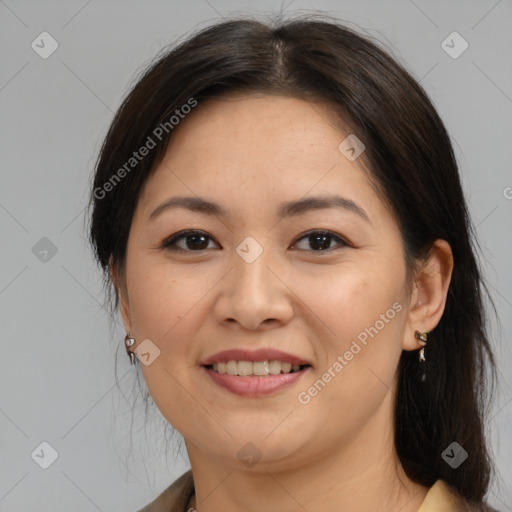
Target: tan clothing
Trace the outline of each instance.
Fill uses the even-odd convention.
[[[178,478],[168,487],[153,501],[137,512],[188,512],[187,505],[194,492],[194,485],[191,471],[189,470]],[[463,498],[451,487],[442,480],[437,480],[434,485],[430,488],[418,512],[470,512],[479,510],[493,512],[499,512],[489,507],[487,508],[472,508],[464,502]]]
[[[137,512],[187,512],[187,505],[194,492],[194,485],[192,477],[192,472],[189,470],[177,479],[168,487],[153,501]]]

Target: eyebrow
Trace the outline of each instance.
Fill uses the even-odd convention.
[[[355,202],[347,198],[334,195],[327,195],[301,199],[299,200],[286,202],[281,204],[278,211],[278,216],[282,218],[298,216],[312,210],[326,209],[331,208],[340,208],[354,213],[371,224],[369,217],[364,209]],[[180,196],[167,199],[156,208],[150,215],[148,220],[152,220],[165,211],[177,208],[183,208],[195,212],[211,215],[226,217],[229,213],[225,208],[214,202],[199,197],[185,196]]]

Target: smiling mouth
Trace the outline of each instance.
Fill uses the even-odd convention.
[[[312,366],[308,364],[300,365],[293,365],[290,363],[277,360],[267,360],[254,362],[241,360],[242,361],[229,360],[231,361],[219,362],[204,367],[220,374],[226,374],[234,376],[249,377],[263,377],[275,375],[295,373]]]

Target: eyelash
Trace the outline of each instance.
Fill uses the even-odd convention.
[[[191,253],[195,252],[200,253],[208,249],[192,250],[187,250],[176,247],[176,242],[179,240],[188,236],[197,235],[202,235],[211,240],[214,240],[207,233],[197,230],[185,230],[175,234],[163,241],[161,248],[174,252],[181,253]],[[328,230],[312,230],[301,235],[294,244],[294,245],[299,241],[313,234],[326,235],[330,236],[334,242],[338,242],[340,247],[349,247],[352,245],[342,237]],[[337,248],[329,247],[331,248],[320,250],[312,250],[309,252],[320,253],[330,253]],[[299,249],[302,251],[305,249]]]

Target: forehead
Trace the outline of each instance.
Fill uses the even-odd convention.
[[[173,195],[193,195],[218,199],[228,208],[269,208],[272,203],[282,203],[313,195],[324,195],[336,193],[367,204],[378,200],[358,160],[350,161],[338,148],[350,132],[328,104],[280,96],[259,95],[239,96],[212,99],[200,104],[180,122],[173,133],[164,157],[149,180],[141,197],[142,206],[147,209]]]
[[[310,102],[295,98],[275,95],[239,95],[225,96],[200,103],[180,124],[170,141],[169,150],[180,145],[180,152],[194,151],[199,146],[218,155],[221,149],[231,150],[224,152],[226,158],[238,151],[260,155],[259,160],[267,158],[278,159],[282,157],[293,158],[310,153],[313,147],[336,148],[350,130],[335,113],[333,106],[318,102]]]

